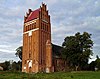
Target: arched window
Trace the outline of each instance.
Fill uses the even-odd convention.
[[[26,31],[28,31],[28,26],[26,26]]]
[[[43,29],[44,31],[44,22],[42,27]]]
[[[32,29],[34,29],[34,24],[32,24]]]
[[[36,22],[34,25],[34,28],[36,28]]]
[[[32,23],[30,26],[30,30],[32,30]]]
[[[41,30],[42,28],[42,22],[40,28]]]

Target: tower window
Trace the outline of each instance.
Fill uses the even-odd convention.
[[[30,30],[30,26],[31,25],[28,26],[29,28],[28,30]]]
[[[45,25],[45,29],[47,32],[47,25]]]
[[[28,31],[28,26],[26,26],[26,31]]]
[[[42,22],[41,24],[41,30],[42,28]]]
[[[47,27],[47,32],[48,30],[48,25]]]
[[[26,59],[25,62],[24,64],[26,64]]]
[[[36,28],[36,22],[34,25],[34,28]]]
[[[31,56],[31,54],[29,54],[29,59]]]
[[[33,64],[35,64],[35,58],[33,61]]]
[[[30,26],[30,30],[32,30],[32,23]]]
[[[28,24],[28,30],[29,32],[29,28],[30,28]]]
[[[44,31],[44,24],[42,24],[42,28]]]
[[[34,24],[32,24],[32,29],[34,29]]]

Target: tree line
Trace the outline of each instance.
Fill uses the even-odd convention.
[[[2,63],[0,63],[1,68],[2,66],[3,68],[3,70],[6,71],[21,71],[22,62],[21,61],[15,62],[17,61],[13,61],[11,64],[10,61],[6,61]]]

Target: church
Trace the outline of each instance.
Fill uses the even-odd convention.
[[[49,13],[47,9],[47,4],[46,6],[43,2],[39,9],[37,9],[33,11],[30,8],[24,17],[24,21],[23,34],[23,45],[22,62],[22,72],[31,73],[44,72],[48,73],[51,72],[60,71],[64,70],[65,63],[66,62],[62,60],[60,56],[61,56],[61,51],[63,48],[59,46],[55,45],[51,43],[51,26],[50,17]]]

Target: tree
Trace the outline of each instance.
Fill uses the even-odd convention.
[[[93,61],[89,64],[89,70],[95,71],[96,63],[97,62]]]
[[[95,71],[96,70],[100,70],[100,59],[98,55],[96,55],[96,60],[91,62],[89,65],[89,69]]]
[[[88,63],[88,59],[91,57],[89,56],[93,54],[92,50],[93,42],[91,39],[91,34],[89,34],[86,32],[85,32],[82,34],[81,35],[78,31],[74,36],[67,36],[64,40],[63,44],[62,45],[64,48],[62,55],[62,57],[68,61],[71,67],[73,67],[77,70],[80,66],[81,69],[84,69],[85,65],[89,64]]]
[[[97,67],[99,71],[100,69],[100,59],[98,55],[96,57],[97,59],[95,61],[96,65],[96,69]]]
[[[21,46],[17,48],[16,51],[15,55],[18,56],[22,61],[22,46]]]
[[[9,70],[10,64],[10,62],[8,61],[4,61],[6,62],[0,63],[0,66],[2,66],[4,71]]]
[[[12,64],[12,70],[17,71],[21,71],[22,62],[21,61],[15,62],[15,60]]]

